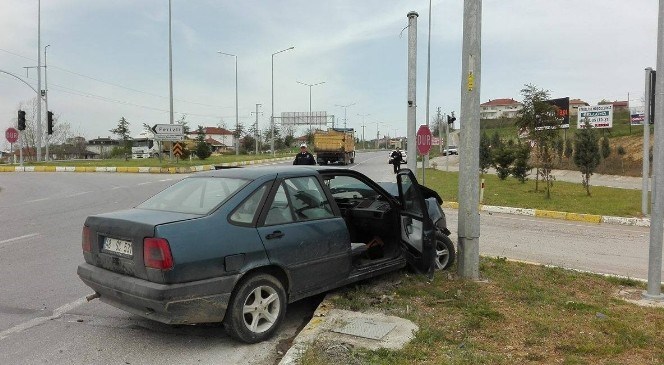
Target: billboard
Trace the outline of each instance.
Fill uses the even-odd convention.
[[[578,108],[577,128],[581,129],[586,127],[584,121],[587,118],[592,128],[612,128],[613,116],[613,105],[599,105],[595,106],[584,106]]]
[[[323,111],[315,111],[311,112],[281,112],[281,124],[285,126],[313,125],[324,126],[327,124],[328,118],[327,112]]]
[[[638,106],[636,107],[631,107],[630,110],[630,124],[633,126],[637,126],[642,125],[644,124],[645,116],[645,107],[643,106]]]
[[[569,97],[562,98],[552,99],[545,102],[556,107],[556,116],[558,124],[555,128],[562,129],[567,129],[570,127],[569,116]],[[548,127],[543,127],[537,128],[538,130],[546,128],[554,128],[552,125]]]

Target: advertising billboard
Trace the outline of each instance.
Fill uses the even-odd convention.
[[[613,116],[613,105],[599,105],[595,106],[584,106],[578,108],[577,128],[581,129],[585,127],[585,119],[587,118],[592,128],[612,128]]]

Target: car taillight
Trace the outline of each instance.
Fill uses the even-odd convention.
[[[144,238],[144,263],[146,267],[164,270],[170,270],[173,266],[173,260],[169,244],[167,240],[162,238]]]
[[[91,231],[89,227],[85,226],[84,225],[82,232],[82,250],[85,252],[91,252]]]

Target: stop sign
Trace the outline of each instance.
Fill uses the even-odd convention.
[[[11,127],[7,129],[5,133],[5,136],[8,142],[13,144],[14,143],[18,140],[19,134],[18,130],[17,130],[14,128]]]
[[[421,125],[417,131],[416,142],[418,152],[420,155],[424,155],[428,154],[431,148],[432,142],[432,133],[427,125]]]

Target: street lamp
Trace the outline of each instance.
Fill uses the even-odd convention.
[[[359,114],[359,113],[356,115],[364,117],[363,118],[363,122],[362,126],[363,128],[362,132],[363,148],[366,149],[366,143],[364,133],[365,122],[365,118],[366,116],[370,116],[372,114]]]
[[[271,149],[273,157],[275,156],[274,141],[274,55],[296,48],[293,46],[279,51],[272,54],[272,61],[271,78],[272,84],[271,99],[272,105],[270,125],[271,133]]]
[[[351,106],[356,104],[356,102],[346,105],[343,105],[335,104],[335,106],[342,107],[344,108],[344,128],[347,128],[346,122],[347,123],[346,117],[347,111],[347,107]]]
[[[309,87],[309,114],[308,118],[310,131],[311,134],[311,124],[312,104],[312,87],[315,86],[320,85],[325,83],[325,81],[320,82],[315,84],[309,84],[298,81],[295,81],[298,83]]]
[[[169,8],[168,6],[169,14],[169,29],[168,33],[169,37],[169,112],[170,124],[174,124],[174,119],[173,96],[173,91],[172,54],[172,11],[171,0],[169,0]],[[173,151],[170,147],[169,155],[169,159],[172,160],[173,158]],[[161,149],[161,142],[159,145]],[[160,150],[160,157],[162,153]]]
[[[218,51],[219,54],[224,55],[235,57],[235,90],[236,118],[236,126],[235,130],[236,146],[236,155],[239,155],[239,141],[240,137],[239,134],[238,107],[238,78],[237,74],[238,68],[237,59],[237,55],[221,52],[223,51]]]
[[[50,45],[51,44],[44,46],[44,69],[45,89],[44,96],[45,104],[45,108],[48,116],[48,97],[47,74],[47,49]],[[45,138],[46,140],[46,148],[45,161],[49,162],[49,134],[47,133]]]

